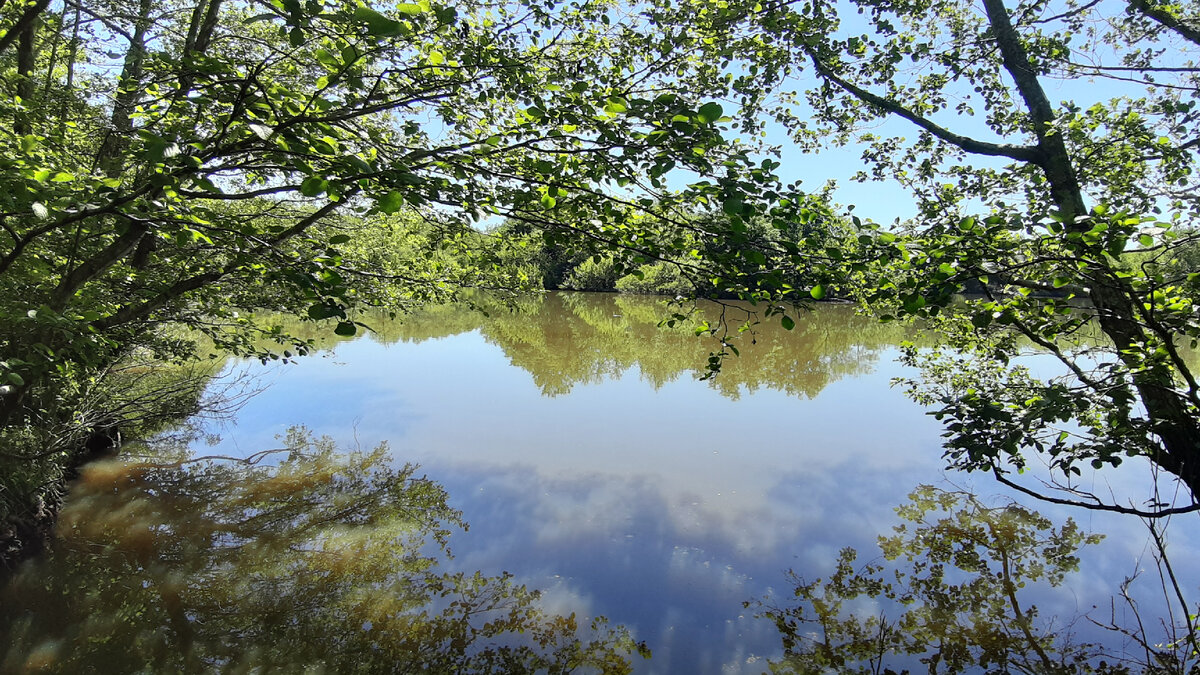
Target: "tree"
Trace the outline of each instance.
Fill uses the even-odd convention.
[[[513,286],[490,253],[450,270],[431,255],[418,266],[371,250],[382,227],[423,221],[430,248],[472,246],[476,227],[501,218],[523,223],[547,245],[613,254],[618,270],[676,256],[684,243],[670,234],[688,223],[679,213],[717,203],[773,203],[783,196],[771,173],[722,136],[723,108],[673,84],[669,70],[683,57],[661,60],[643,26],[605,3],[499,2],[367,4],[349,0],[272,0],[247,4],[210,0],[143,0],[128,6],[101,0],[75,0],[59,5],[33,0],[0,4],[0,149],[0,434],[13,461],[45,457],[47,449],[21,440],[33,428],[68,428],[51,463],[63,467],[79,460],[71,451],[94,429],[69,420],[116,363],[145,356],[183,362],[197,355],[177,328],[196,330],[232,353],[287,357],[306,351],[305,342],[259,329],[246,310],[265,307],[315,319],[337,319],[335,333],[348,336],[360,328],[352,309],[381,302],[395,310],[469,286]],[[96,419],[123,405],[121,388],[111,386],[80,419]],[[668,191],[666,175],[674,169],[691,171],[695,184]],[[34,476],[31,485],[54,485],[50,476]],[[260,336],[281,343],[265,349]],[[99,426],[120,425],[117,414]]]
[[[354,219],[411,210],[450,233],[496,213],[532,224],[557,243],[572,235],[605,247],[621,246],[651,260],[661,246],[619,226],[633,212],[668,221],[675,206],[723,189],[751,190],[764,176],[720,136],[721,106],[701,106],[674,93],[648,54],[610,47],[642,39],[629,23],[608,29],[608,7],[557,8],[539,3],[403,4],[386,14],[358,3],[264,3],[254,11],[214,0],[180,6],[145,0],[131,14],[81,2],[55,11],[40,3],[4,8],[2,46],[12,98],[1,112],[8,154],[2,159],[4,241],[0,264],[5,329],[2,422],[11,422],[30,388],[61,369],[92,367],[144,337],[147,327],[173,320],[204,329],[229,317],[233,303],[253,302],[262,287],[314,318],[338,317],[340,331],[353,332],[354,279],[372,272],[340,264]],[[662,175],[676,166],[720,178],[674,197],[663,190]],[[393,276],[413,297],[443,292],[436,279]],[[647,189],[615,197],[609,184],[642,185]],[[31,53],[10,36],[35,30]],[[105,54],[121,58],[116,77],[106,76]]]
[[[1140,456],[1187,485],[1192,510],[1200,484],[1200,390],[1185,351],[1200,339],[1196,302],[1200,274],[1180,266],[1195,245],[1198,67],[1198,10],[1194,3],[1044,1],[965,3],[957,0],[721,3],[696,0],[677,7],[663,4],[656,15],[711,66],[708,81],[726,72],[726,92],[750,112],[771,112],[802,148],[813,151],[854,141],[864,145],[862,180],[896,180],[913,189],[919,214],[899,229],[862,223],[861,249],[816,251],[801,263],[825,265],[832,276],[857,281],[862,299],[885,317],[937,318],[952,347],[973,357],[933,363],[919,396],[946,422],[947,455],[957,468],[990,470],[1007,483],[1031,451],[1042,453],[1070,488],[1080,465],[1107,466]],[[1022,351],[1016,335],[1057,356],[1066,376],[1045,380],[1008,367]],[[1147,505],[1102,503],[1083,495],[1075,503],[1162,515],[1173,511],[1152,495]],[[1095,325],[1108,344],[1101,348],[1072,344],[1071,337]],[[1068,99],[1055,103],[1050,83],[1063,83]],[[955,306],[953,297],[968,289],[982,294]],[[762,126],[742,117],[748,131]]]

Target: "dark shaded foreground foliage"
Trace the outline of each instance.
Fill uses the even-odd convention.
[[[86,466],[58,523],[58,537],[50,554],[24,565],[0,597],[0,632],[7,636],[0,668],[5,672],[390,672],[401,673],[630,672],[632,655],[650,656],[623,628],[609,628],[602,617],[582,626],[575,616],[548,615],[538,608],[538,593],[501,576],[443,571],[452,530],[467,527],[438,484],[417,475],[414,465],[393,466],[385,445],[368,452],[338,452],[329,440],[294,428],[282,450],[259,453],[245,460],[154,457],[133,461],[106,461]]]
[[[904,522],[878,541],[882,557],[856,568],[857,551],[846,547],[839,555],[835,571],[828,578],[808,581],[792,573],[795,601],[787,603],[776,597],[751,604],[780,630],[785,656],[771,664],[771,673],[984,673],[1193,675],[1200,666],[1195,606],[1181,605],[1162,617],[1141,617],[1125,581],[1121,590],[1131,618],[1122,623],[1115,608],[1096,609],[1081,617],[1043,616],[1030,599],[1039,591],[1056,587],[1079,568],[1079,548],[1099,542],[1102,536],[1083,532],[1071,518],[1057,528],[1048,518],[1015,503],[990,507],[971,494],[920,486],[897,511]],[[1075,635],[1083,622],[1108,632],[1097,644],[1078,641]],[[1163,578],[1163,593],[1174,594],[1178,589],[1168,571]],[[1159,548],[1159,563],[1164,564],[1166,550]]]
[[[147,437],[190,416],[201,414],[221,414],[237,405],[251,390],[232,380],[214,388],[212,379],[225,362],[224,358],[171,365],[142,352],[99,369],[89,378],[61,382],[54,394],[41,399],[42,408],[30,411],[28,423],[0,431],[0,580],[21,560],[42,551],[52,537],[54,519],[69,480],[83,463],[115,454],[123,441]]]

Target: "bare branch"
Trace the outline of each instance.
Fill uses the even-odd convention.
[[[1185,507],[1176,507],[1151,511],[1111,504],[1104,503],[1097,499],[1093,502],[1067,499],[1054,497],[1023,486],[1005,477],[998,467],[993,467],[993,474],[999,482],[1021,493],[1049,503],[1083,508],[1100,511],[1106,511],[1152,519],[1162,518],[1182,514],[1200,512],[1200,503],[1194,503]]]

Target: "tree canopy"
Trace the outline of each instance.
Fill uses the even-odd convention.
[[[1141,458],[1181,480],[1193,497],[1180,507],[1155,494],[1138,504],[1071,495],[1073,503],[1155,516],[1200,508],[1200,389],[1186,352],[1200,341],[1195,263],[1198,7],[1154,2],[901,0],[797,3],[738,0],[560,3],[549,1],[383,4],[282,0],[243,5],[214,0],[140,0],[134,7],[30,0],[0,4],[0,64],[8,96],[0,106],[0,357],[0,426],[12,430],[71,408],[104,367],[136,351],[173,358],[192,356],[189,344],[161,327],[186,324],[238,353],[255,352],[254,327],[241,308],[266,307],[336,321],[339,335],[357,331],[356,305],[387,302],[393,309],[472,285],[520,287],[537,276],[510,266],[512,251],[480,244],[487,237],[522,243],[572,267],[573,282],[742,297],[777,315],[786,303],[852,294],[883,319],[933,320],[951,351],[909,353],[927,374],[911,391],[946,423],[946,453],[953,467],[988,471],[1021,490],[1013,475],[1039,454],[1069,492],[1081,470]],[[918,200],[915,218],[886,227],[836,215],[824,194],[805,196],[774,178],[784,162],[752,153],[773,129],[806,153],[860,143],[863,180],[898,181]],[[375,244],[383,228],[416,224],[430,255],[389,256]],[[1015,365],[1029,341],[1058,358],[1063,376],[1039,377]],[[460,254],[453,265],[432,252],[440,248]],[[1073,339],[1094,326],[1103,340]],[[711,367],[737,348],[724,342]]]
[[[663,39],[686,44],[705,65],[704,82],[724,81],[725,93],[757,116],[738,119],[751,132],[778,123],[801,149],[815,153],[855,142],[862,147],[860,180],[897,181],[913,192],[919,208],[915,218],[885,229],[868,222],[854,246],[835,246],[824,253],[844,263],[829,271],[886,320],[900,317],[936,318],[954,351],[930,367],[928,382],[913,389],[946,423],[947,453],[955,467],[993,471],[1004,480],[1027,462],[1027,452],[1042,453],[1070,490],[1082,464],[1102,467],[1140,456],[1180,479],[1194,496],[1200,485],[1200,390],[1184,353],[1200,339],[1195,299],[1200,278],[1187,262],[1195,251],[1198,15],[1194,3],[1037,1],[968,3],[955,0],[859,2],[693,2],[659,4],[657,18],[679,29]],[[1008,366],[1022,354],[1014,334],[1059,357],[1064,377],[1043,380]],[[1071,336],[1097,326],[1107,344],[1082,346]],[[977,293],[963,305],[952,305],[961,292]],[[780,288],[782,298],[804,290]]]
[[[502,2],[366,4],[358,2],[262,2],[142,0],[127,7],[101,1],[58,4],[36,1],[0,3],[0,67],[6,92],[0,113],[0,425],[10,436],[24,428],[59,425],[84,403],[111,365],[135,354],[186,361],[195,349],[168,325],[199,330],[232,353],[265,355],[247,308],[286,310],[314,320],[334,318],[338,335],[356,333],[355,307],[382,303],[394,310],[473,286],[526,288],[476,230],[502,218],[522,225],[544,245],[615,256],[616,269],[632,269],[661,258],[701,265],[681,231],[697,230],[688,213],[722,204],[731,212],[785,204],[768,162],[752,163],[745,149],[723,137],[723,107],[674,81],[673,69],[684,63],[652,40],[653,30],[631,8],[605,3]],[[417,223],[427,243],[400,257],[383,250],[381,232],[407,229]],[[120,388],[87,400],[100,409],[120,407]],[[306,351],[303,343],[272,333],[285,357]],[[686,172],[691,184],[670,190],[665,175]],[[41,456],[45,448],[19,447],[13,456]],[[453,265],[435,251],[451,250]]]

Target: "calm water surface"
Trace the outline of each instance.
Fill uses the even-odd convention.
[[[487,316],[457,308],[436,308],[395,323],[374,322],[376,333],[326,346],[319,354],[285,366],[242,365],[269,386],[245,405],[234,424],[215,429],[221,440],[196,452],[244,456],[279,444],[275,437],[298,423],[345,446],[370,447],[387,440],[396,463],[414,462],[446,491],[471,528],[452,537],[453,569],[513,574],[518,581],[543,590],[545,607],[558,613],[609,617],[651,648],[653,657],[636,665],[644,673],[760,673],[781,648],[775,627],[742,607],[744,601],[790,595],[784,573],[790,568],[810,578],[827,575],[839,548],[852,545],[872,558],[876,536],[897,522],[893,509],[919,484],[953,482],[990,496],[1000,493],[986,477],[943,475],[938,424],[889,384],[894,377],[911,375],[895,363],[898,343],[914,335],[858,317],[850,307],[824,306],[803,316],[793,332],[766,325],[738,342],[741,352],[712,383],[698,380],[713,342],[654,326],[668,310],[658,300],[610,295],[554,294],[528,301],[520,315],[497,309]],[[1122,578],[1136,571],[1147,539],[1136,523],[1076,512],[1083,525],[1112,535],[1069,585],[1042,598],[1043,613],[1077,614],[1106,601]],[[1115,488],[1145,480],[1133,470]],[[1186,540],[1178,545],[1184,558],[1196,552]],[[1038,507],[1052,517],[1070,512]]]
[[[545,592],[551,609],[601,615],[627,625],[654,650],[645,672],[684,673],[761,672],[780,642],[772,626],[743,611],[742,604],[781,584],[787,568],[822,570],[843,545],[867,546],[895,520],[892,510],[917,483],[939,480],[938,427],[888,384],[901,370],[893,363],[895,345],[904,335],[855,316],[851,307],[822,306],[791,332],[763,329],[712,385],[697,380],[712,346],[686,331],[659,331],[655,325],[666,307],[648,299],[603,295],[551,295],[531,315],[503,314],[439,332],[436,317],[339,345],[330,353],[272,373],[273,385],[247,406],[217,452],[246,452],[271,445],[273,436],[298,421],[341,440],[389,441],[397,457],[416,462],[446,488],[472,528],[453,542],[457,565],[466,570],[509,571]]]

